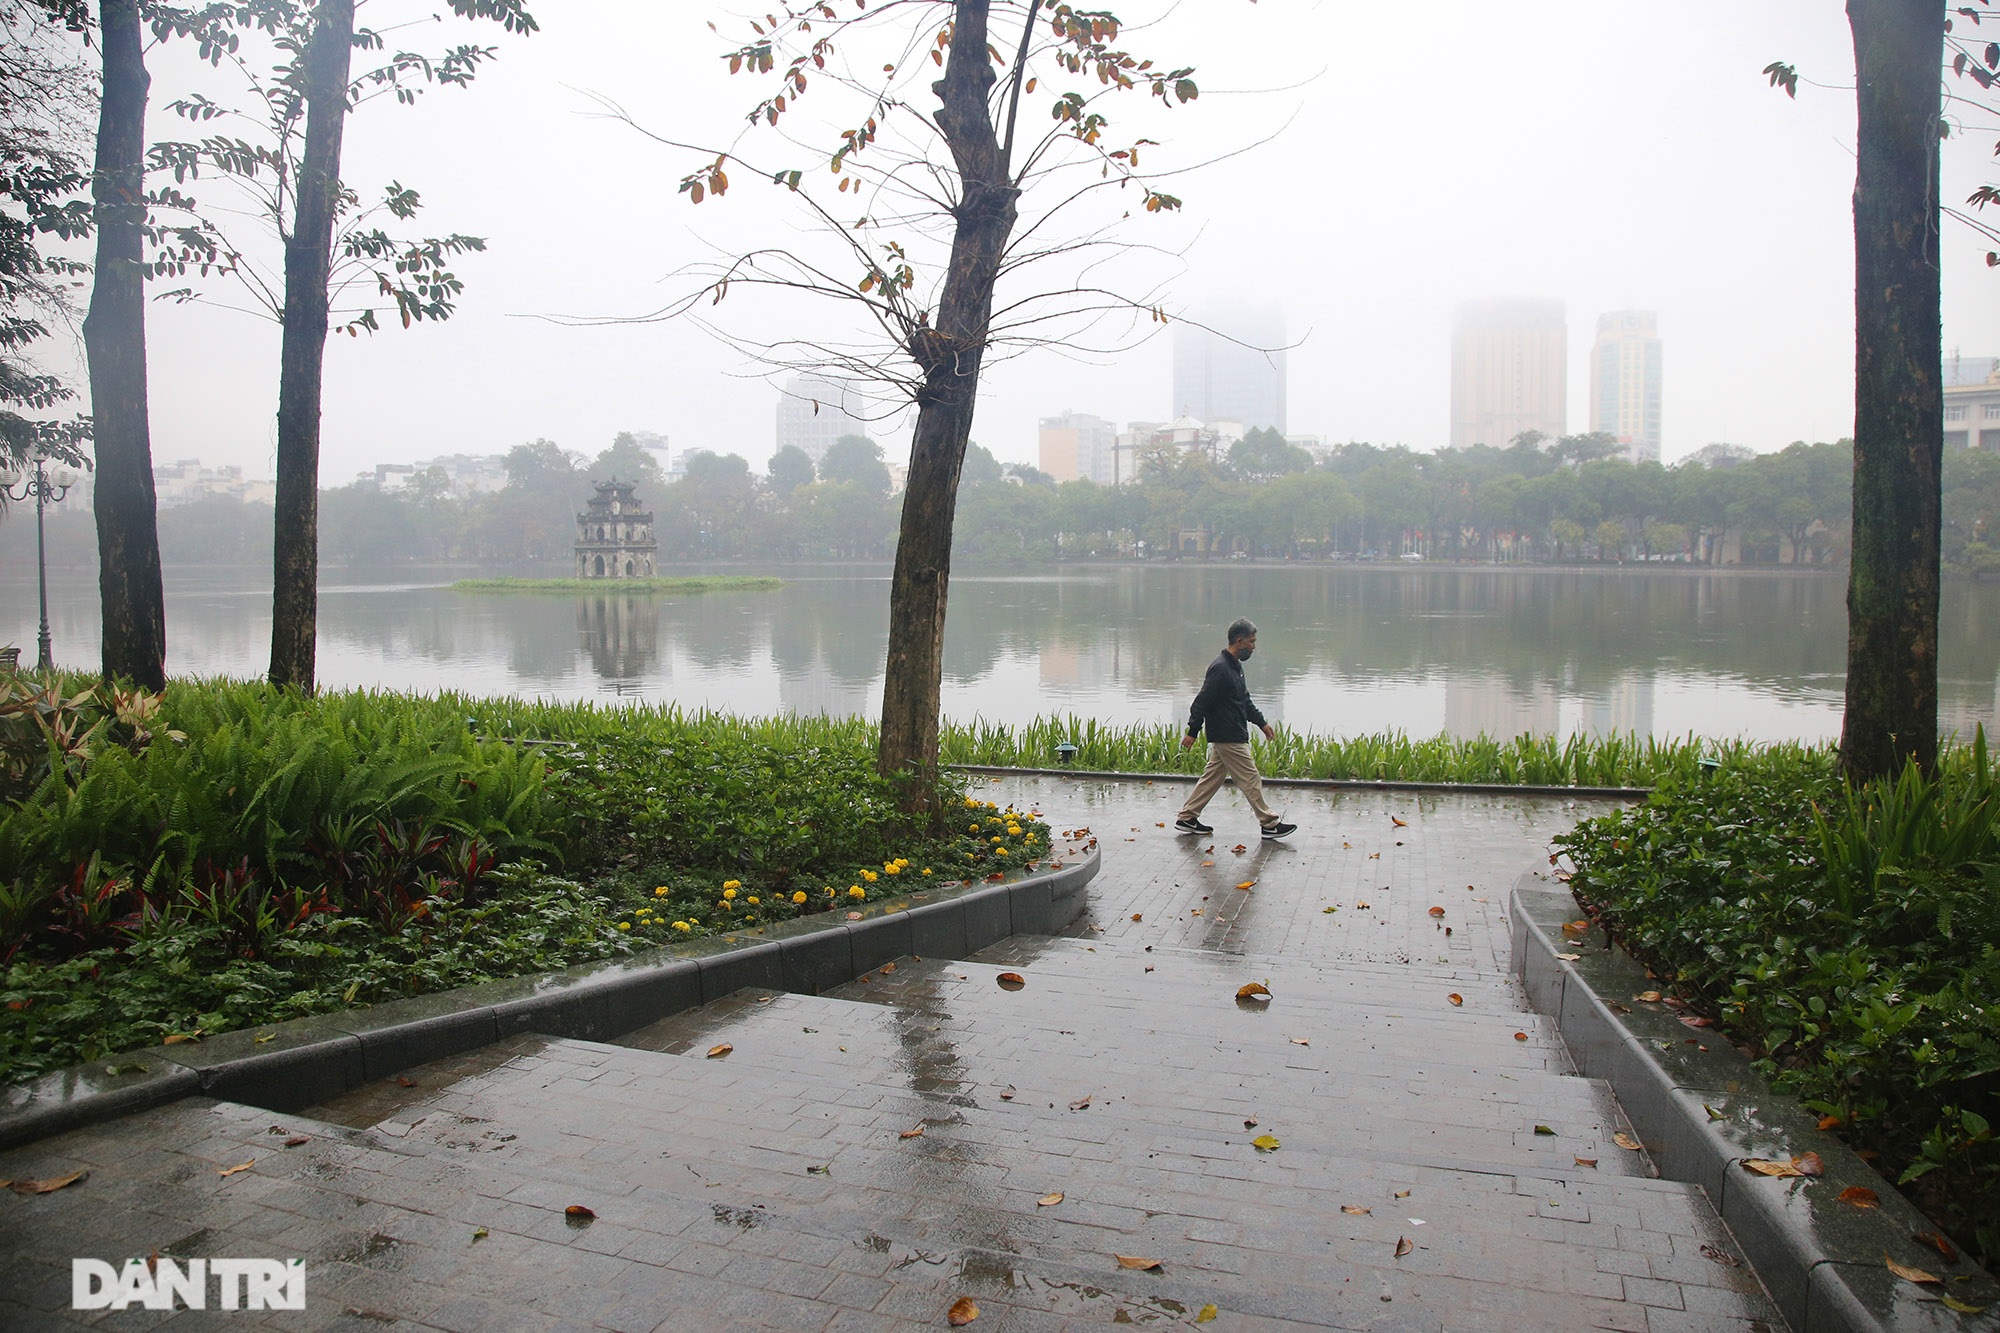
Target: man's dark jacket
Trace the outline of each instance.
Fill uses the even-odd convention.
[[[1206,725],[1208,741],[1221,743],[1248,743],[1248,723],[1265,726],[1265,718],[1250,699],[1242,665],[1234,655],[1225,649],[1208,667],[1204,681],[1191,707],[1187,729],[1188,736],[1199,736]]]

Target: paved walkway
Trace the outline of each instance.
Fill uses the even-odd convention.
[[[212,1327],[215,1313],[68,1312],[71,1256],[304,1256],[308,1311],[226,1317],[287,1328],[897,1329],[941,1326],[960,1296],[980,1305],[974,1331],[1142,1323],[1235,1329],[1704,1331],[1783,1328],[1700,1192],[1655,1178],[1603,1085],[1581,1077],[1507,971],[1506,890],[1583,811],[1557,799],[1276,791],[1300,835],[1268,845],[1233,792],[1210,807],[1215,839],[1176,838],[1169,827],[1182,785],[1010,779],[983,785],[993,799],[1041,809],[1059,829],[1089,826],[1106,853],[1084,917],[1061,939],[1019,936],[970,960],[907,959],[822,997],[746,991],[605,1044],[527,1037],[366,1088],[301,1118],[195,1100],[0,1155],[0,1177],[40,1177],[88,1166],[90,1179],[54,1194],[0,1201],[0,1326]],[[1235,998],[1249,981],[1269,987],[1269,1002]]]

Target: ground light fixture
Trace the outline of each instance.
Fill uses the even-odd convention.
[[[45,450],[37,449],[29,456],[33,471],[25,469],[19,460],[11,456],[0,460],[0,489],[13,501],[34,500],[36,512],[37,557],[39,601],[38,671],[46,673],[53,669],[51,636],[48,608],[44,514],[48,505],[60,503],[77,480],[77,474],[66,465],[48,466],[50,457]]]
[[[1078,752],[1078,747],[1073,743],[1066,741],[1055,746],[1055,753],[1059,762],[1066,765],[1073,762]]]

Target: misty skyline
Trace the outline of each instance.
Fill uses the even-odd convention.
[[[1293,433],[1435,449],[1449,442],[1452,312],[1465,301],[1522,296],[1562,302],[1568,327],[1567,422],[1577,431],[1590,419],[1588,357],[1599,314],[1654,310],[1667,357],[1662,458],[1671,463],[1716,440],[1761,450],[1852,432],[1852,56],[1844,14],[1808,0],[1689,0],[1666,16],[1558,0],[1521,10],[1445,2],[1418,31],[1388,14],[1308,0],[1266,0],[1228,21],[1226,4],[1128,29],[1133,46],[1195,56],[1202,100],[1171,115],[1150,154],[1158,170],[1213,162],[1169,183],[1186,202],[1181,214],[1126,224],[1121,234],[1164,253],[1142,276],[1170,312],[1275,306],[1290,337],[1286,426]],[[697,447],[741,454],[760,469],[772,452],[780,372],[767,374],[687,322],[564,327],[546,316],[634,316],[668,303],[676,269],[729,248],[799,233],[780,191],[740,175],[728,198],[690,208],[675,187],[697,161],[603,117],[593,93],[622,105],[641,126],[762,157],[804,151],[738,128],[763,86],[727,76],[720,39],[694,14],[604,0],[567,0],[529,40],[482,34],[500,53],[470,89],[427,92],[416,107],[367,106],[350,121],[345,173],[365,197],[392,178],[423,192],[422,230],[484,234],[491,248],[455,266],[468,285],[451,322],[334,341],[328,352],[322,482],[339,485],[366,467],[456,452],[493,453],[541,436],[592,455],[623,429],[664,433],[677,456]],[[149,309],[154,460],[191,457],[271,475],[277,330],[229,309],[154,303]],[[1173,327],[1107,361],[1047,350],[988,366],[974,438],[1006,462],[1036,459],[1038,419],[1069,409],[1123,422],[1171,417]],[[1979,238],[1947,219],[1943,236],[1944,346],[1968,357],[2000,354],[2000,305]],[[165,103],[190,91],[231,92],[190,50],[155,51],[149,136],[180,132]],[[1976,116],[1945,149],[1945,202],[1956,205],[1988,178],[1992,117]],[[817,319],[811,306],[745,303],[720,313],[755,327]],[[1799,66],[1799,99],[1771,90],[1761,69],[1776,59]],[[816,148],[811,96],[786,125]],[[908,434],[885,423],[870,428],[894,457]],[[386,25],[403,0],[373,0],[365,20]]]

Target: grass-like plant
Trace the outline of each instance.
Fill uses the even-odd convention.
[[[2000,1025],[1991,1006],[2000,989],[2000,787],[1981,732],[1971,744],[1946,747],[1934,776],[1915,770],[1853,789],[1841,784],[1827,755],[1742,755],[1711,776],[1672,777],[1644,804],[1585,822],[1558,840],[1575,864],[1571,885],[1583,906],[1734,1040],[1748,1045],[1775,1086],[1837,1123],[1842,1134],[1987,1262],[2000,1256],[2000,1149],[1992,1130],[2000,1115]]]

